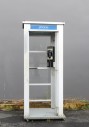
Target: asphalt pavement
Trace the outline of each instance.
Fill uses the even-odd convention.
[[[0,111],[0,126],[3,127],[89,127],[89,110],[84,110],[86,111],[80,110],[82,111],[64,111],[64,112],[66,116],[66,117],[65,121],[55,120],[38,120],[26,122],[23,118],[23,111]]]

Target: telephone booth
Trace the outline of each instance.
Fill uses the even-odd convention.
[[[24,119],[28,120],[31,119],[64,119],[65,117],[65,115],[63,113],[63,27],[65,23],[63,22],[41,22],[27,21],[23,21],[24,37]],[[31,94],[31,89],[29,88],[34,86],[39,87],[47,86],[51,88],[50,96],[51,94],[50,99],[41,99],[40,101],[51,101],[51,108],[31,108],[29,104],[31,101],[39,102],[39,100],[40,99],[33,100],[30,98]],[[51,78],[50,83],[33,83],[30,82],[31,70],[38,70],[42,71],[45,70],[49,70],[50,72],[50,76]],[[35,36],[39,37],[40,36],[50,36],[50,41],[49,45],[46,45],[46,50],[30,50],[31,37],[33,37],[34,39]],[[31,59],[30,54],[32,53],[35,55],[41,56],[40,53],[45,53],[46,58],[45,60],[46,66],[33,66],[29,63],[31,63]],[[44,40],[39,40],[41,41],[40,43]],[[48,75],[44,75],[44,77],[46,76]],[[34,94],[35,94],[34,90],[33,93]],[[36,58],[37,60],[37,57]]]

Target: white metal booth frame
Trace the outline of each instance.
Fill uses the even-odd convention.
[[[63,27],[65,23],[63,22],[41,22],[27,21],[23,21],[24,35],[24,119],[28,120],[29,119],[64,119],[65,117],[63,113]],[[38,34],[44,33],[42,34],[47,34],[47,33],[51,35],[52,41],[51,46],[53,42],[54,43],[55,51],[55,61],[53,63],[53,67],[50,67],[51,71],[51,83],[49,84],[30,84],[29,77],[29,72],[30,74],[29,67],[29,59],[30,61],[29,55],[30,51],[29,50],[29,40],[30,36],[29,33],[33,34],[36,33],[34,34],[40,33]],[[33,100],[31,100],[29,99],[30,89],[30,85],[51,85],[51,108],[30,108],[29,106],[29,102]],[[36,69],[49,69],[49,67],[39,67]],[[52,34],[53,33],[55,34]]]

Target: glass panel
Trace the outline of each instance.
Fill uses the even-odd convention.
[[[45,50],[46,51],[47,50],[47,46],[50,45],[50,36],[30,36],[29,42],[30,40],[30,44],[29,47],[30,45],[29,49],[32,50],[36,50],[40,51],[43,50],[41,51]]]
[[[31,34],[29,40],[29,44],[30,48],[29,46],[30,51],[43,51],[47,51],[47,46],[49,46],[51,42],[50,42],[51,40],[50,35],[43,36],[45,35],[31,36]],[[30,83],[49,83],[51,82],[51,78],[50,69],[48,70],[43,70],[29,69],[30,73],[29,72]],[[37,52],[33,53],[31,52],[29,56],[30,56],[29,59],[29,67],[46,67],[47,65],[47,54],[46,52],[44,53],[35,53]]]
[[[51,78],[50,69],[48,70],[43,70],[33,69],[29,69],[29,75],[30,83],[50,83],[51,82]]]
[[[30,53],[30,60],[29,58],[30,62],[30,65],[28,66],[33,67],[47,67],[47,53]]]
[[[39,99],[37,98],[42,99],[50,99],[51,95],[50,96],[51,91],[51,87],[49,86],[30,86],[30,99]]]

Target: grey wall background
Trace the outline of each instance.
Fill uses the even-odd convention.
[[[53,0],[50,1],[46,0],[0,0],[0,99],[23,98],[23,45],[23,31],[21,22],[24,20],[28,20],[49,21],[65,21],[66,23],[64,27],[64,97],[67,98],[84,98],[89,99],[89,0]],[[44,93],[43,96],[45,96]]]

